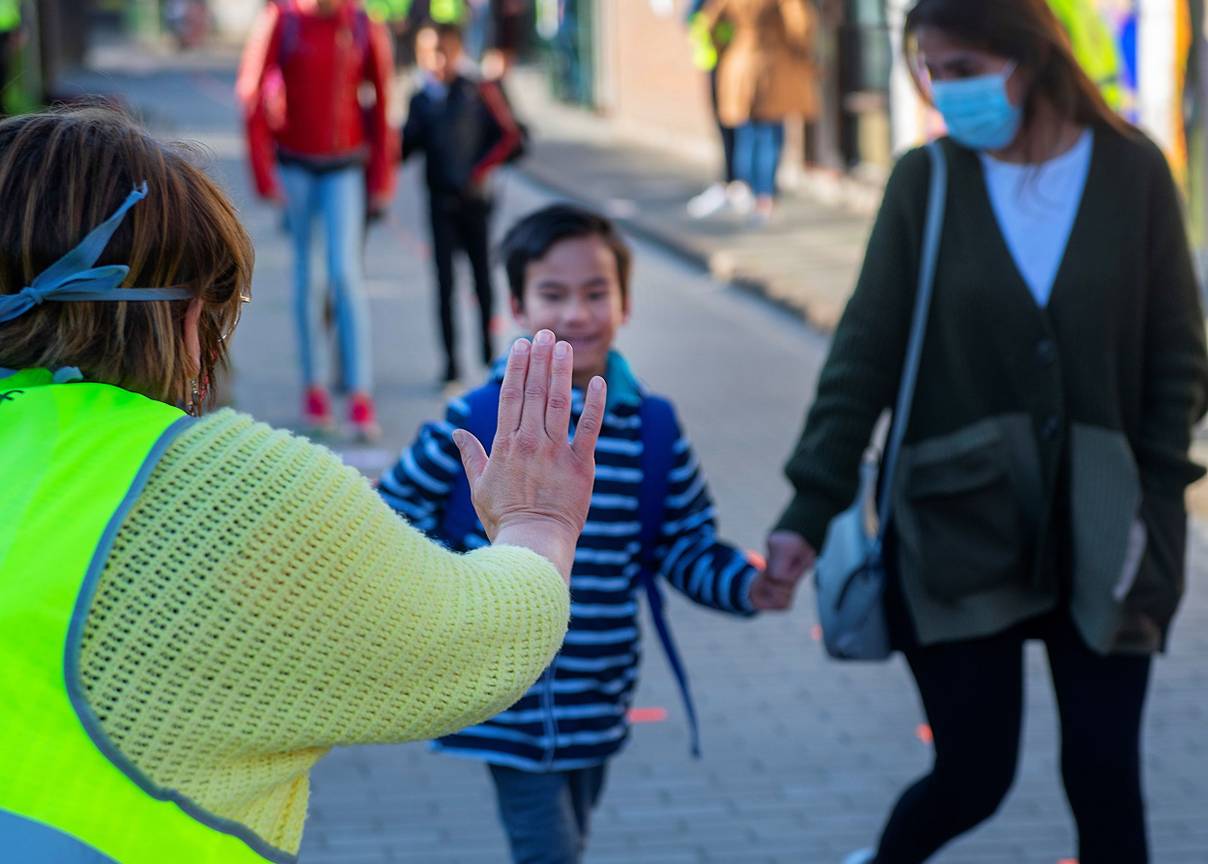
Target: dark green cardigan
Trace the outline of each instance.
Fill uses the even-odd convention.
[[[950,180],[935,288],[915,400],[893,496],[896,563],[908,609],[924,644],[988,635],[1066,602],[1087,642],[1101,652],[1160,650],[1183,589],[1186,522],[1184,491],[1203,471],[1187,458],[1192,428],[1208,406],[1208,363],[1203,316],[1176,189],[1162,153],[1146,137],[1098,127],[1085,191],[1047,308],[1039,309],[1015,265],[993,213],[976,153],[944,140]],[[877,419],[896,397],[915,293],[930,164],[922,149],[905,154],[890,177],[857,286],[838,327],[800,443],[785,469],[797,493],[778,526],[799,533],[820,549],[828,524],[855,496],[859,464]],[[1147,537],[1139,566],[1129,566],[1129,538],[1138,517]]]

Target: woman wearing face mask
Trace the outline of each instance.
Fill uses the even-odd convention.
[[[1208,400],[1204,324],[1175,185],[1159,148],[1113,114],[1072,57],[1066,38],[1044,0],[920,0],[907,16],[905,40],[920,91],[942,112],[950,134],[941,144],[950,175],[934,287],[915,397],[893,486],[889,557],[894,564],[886,601],[892,639],[906,657],[935,737],[933,770],[902,793],[876,849],[852,855],[851,864],[920,862],[993,814],[1013,783],[1023,708],[1023,644],[1033,638],[1045,644],[1060,713],[1063,780],[1077,826],[1081,864],[1142,864],[1148,860],[1138,744],[1152,655],[1164,649],[1183,585],[1186,486],[1204,472],[1187,458],[1191,433]],[[786,468],[797,493],[770,540],[769,572],[790,583],[810,564],[832,518],[854,499],[861,456],[876,422],[897,393],[913,308],[931,166],[918,149],[903,156],[888,184],[858,284],[836,334],[799,447]]]

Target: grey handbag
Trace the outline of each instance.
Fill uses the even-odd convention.
[[[947,187],[947,166],[938,141],[927,146],[932,166],[917,293],[909,340],[889,440],[882,466],[883,495],[877,508],[877,469],[875,461],[866,461],[862,467],[859,489],[852,505],[831,521],[815,570],[818,611],[825,648],[831,657],[847,660],[884,660],[890,656],[891,648],[884,607],[884,597],[887,574],[883,557],[884,537],[889,525],[894,474],[911,409],[933,289],[937,255],[944,216]],[[871,523],[876,510],[876,525]]]

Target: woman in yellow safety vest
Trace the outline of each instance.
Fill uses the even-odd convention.
[[[546,332],[516,344],[503,387],[499,432],[489,459],[472,435],[457,433],[476,504],[495,545],[460,557],[434,545],[394,515],[361,477],[326,450],[228,409],[203,413],[210,375],[225,362],[229,336],[251,284],[253,251],[229,201],[181,149],[157,142],[120,115],[96,107],[10,119],[0,124],[0,435],[0,734],[7,743],[0,801],[0,858],[26,863],[213,864],[296,861],[306,812],[309,771],[331,746],[432,738],[481,721],[515,702],[538,677],[564,639],[569,605],[566,580],[590,499],[595,439],[603,413],[604,382],[594,382],[573,444],[567,443],[572,352]]]

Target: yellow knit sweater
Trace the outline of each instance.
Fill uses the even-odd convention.
[[[565,635],[569,608],[568,591],[552,564],[527,549],[492,547],[462,557],[443,550],[398,519],[362,478],[328,451],[228,410],[196,423],[170,446],[119,532],[85,625],[81,664],[82,683],[104,730],[124,755],[156,784],[177,790],[211,813],[246,825],[272,846],[293,853],[300,847],[312,766],[334,745],[430,739],[481,721],[514,703],[546,667]]]

